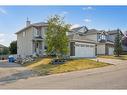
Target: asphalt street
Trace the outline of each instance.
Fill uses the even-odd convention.
[[[127,89],[127,61],[122,61],[118,60],[117,64],[104,67],[100,68],[91,69],[87,70],[77,71],[66,73],[51,75],[38,77],[34,77],[26,79],[21,79],[11,83],[3,84],[0,85],[0,89]],[[107,60],[107,62],[110,61],[114,62],[112,61],[114,60]],[[101,62],[101,59],[100,60]],[[106,59],[105,60],[106,62]]]

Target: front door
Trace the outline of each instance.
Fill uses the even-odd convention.
[[[40,55],[42,51],[42,43],[40,42],[35,42],[35,50],[36,54]]]

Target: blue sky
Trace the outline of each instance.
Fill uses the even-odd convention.
[[[14,33],[23,28],[24,26],[25,28],[25,22],[27,18],[28,17],[32,24],[33,23],[45,21],[46,21],[47,17],[54,14],[58,14],[62,16],[65,16],[65,21],[68,23],[73,24],[72,28],[73,27],[81,26],[83,25],[88,27],[89,28],[101,29],[108,30],[120,28],[123,32],[127,30],[127,6],[0,6],[0,44],[5,44],[3,45],[9,46],[9,44],[12,40],[16,40],[16,37]]]

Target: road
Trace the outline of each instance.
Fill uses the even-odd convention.
[[[127,65],[126,61],[122,61],[123,62],[118,64],[117,64],[100,68],[98,68],[86,70],[72,72],[60,74],[50,75],[48,76],[34,77],[26,79],[21,79],[11,83],[3,84],[0,85],[0,89],[127,89]],[[118,60],[120,63],[121,61]]]

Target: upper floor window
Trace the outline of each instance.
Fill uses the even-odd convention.
[[[45,27],[43,32],[43,36],[46,37],[47,27]]]
[[[36,29],[34,33],[35,33],[36,37],[37,36],[39,35],[39,31]]]
[[[26,36],[26,32],[24,30],[23,35],[24,38]]]
[[[36,37],[41,36],[41,30],[36,28],[35,27],[34,34]]]
[[[107,36],[106,35],[102,33],[103,34],[99,34],[98,37],[98,41],[106,41],[107,40]]]
[[[102,41],[103,40],[107,39],[106,38],[106,37],[103,33],[101,36]]]

